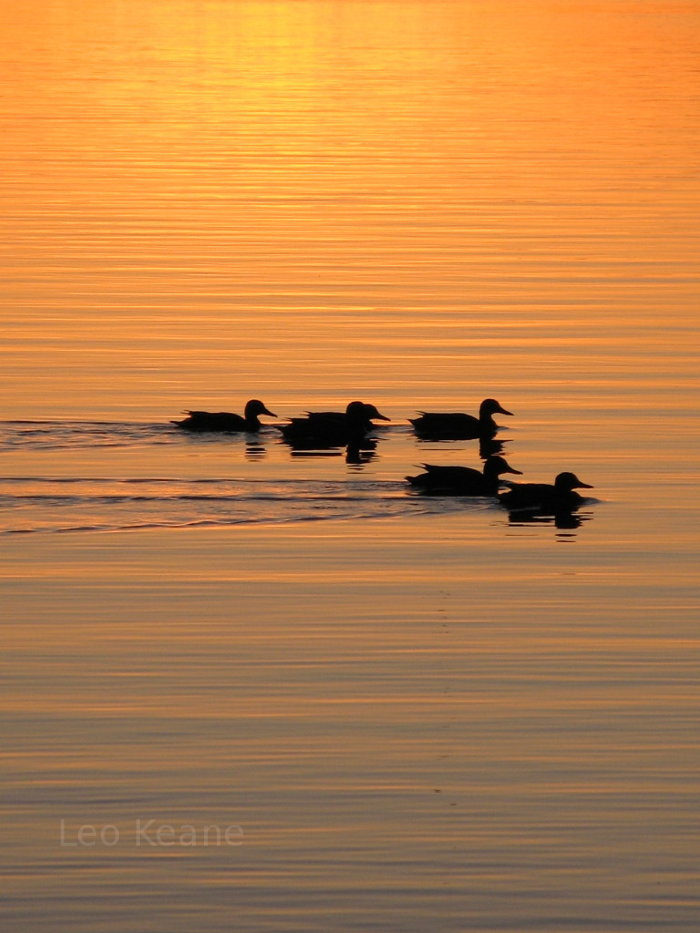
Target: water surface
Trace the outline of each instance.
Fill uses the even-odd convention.
[[[38,0],[6,10],[0,52],[5,69],[0,142],[2,216],[2,406],[0,410],[0,539],[3,593],[4,923],[8,931],[418,931],[695,931],[698,926],[698,387],[697,330],[698,6],[693,2],[493,2],[113,0]],[[481,464],[476,441],[420,442],[407,421],[418,409],[474,411],[487,395],[514,412],[497,436],[509,461],[533,482],[572,469],[595,489],[570,521],[509,515],[496,501],[410,496],[403,478],[423,462]],[[365,398],[391,418],[370,449],[293,452],[272,425],[256,436],[190,437],[170,424],[184,409],[239,410],[255,396],[284,418]],[[154,846],[136,823],[193,831],[194,845],[165,832]],[[234,827],[233,844],[204,844],[206,827]]]

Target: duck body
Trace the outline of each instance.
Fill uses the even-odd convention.
[[[315,446],[321,447],[355,445],[363,441],[373,428],[372,419],[389,420],[386,416],[381,415],[375,406],[358,401],[352,401],[346,408],[346,412],[308,412],[306,417],[292,418],[289,424],[277,426],[285,439],[289,444],[308,447]]]
[[[247,402],[244,411],[244,416],[235,413],[225,412],[214,412],[187,410],[188,417],[180,421],[173,421],[172,423],[184,430],[195,433],[212,432],[226,433],[257,432],[263,427],[258,416],[262,414],[272,417],[277,417],[260,401],[255,399]]]
[[[465,439],[489,437],[494,435],[500,428],[493,419],[493,414],[498,413],[512,415],[510,411],[503,408],[497,400],[488,398],[481,402],[478,416],[462,413],[419,412],[420,417],[413,419],[409,419],[417,435],[421,437],[432,439]]]
[[[594,487],[583,482],[574,474],[570,472],[563,472],[557,475],[553,484],[528,483],[524,484],[512,484],[508,491],[499,496],[500,503],[510,510],[535,510],[547,514],[553,514],[575,510],[584,501],[584,497],[574,490],[580,488],[589,489]]]
[[[357,424],[364,423],[365,428],[368,432],[377,426],[373,424],[373,420],[389,421],[390,419],[379,412],[376,406],[372,404],[360,402],[352,402],[347,407],[345,412],[330,411],[318,412],[310,411],[306,413],[306,417],[317,423],[324,421],[328,421],[341,422],[348,418]]]
[[[497,496],[498,492],[500,475],[507,473],[522,475],[521,471],[512,468],[503,457],[493,456],[486,460],[482,471],[473,468],[458,466],[444,466],[424,464],[425,472],[415,476],[407,476],[406,479],[413,488],[425,494],[436,495],[471,496]]]

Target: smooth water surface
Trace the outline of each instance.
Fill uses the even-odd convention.
[[[700,922],[698,895],[698,455],[698,77],[700,10],[691,0],[517,0],[100,0],[32,0],[3,11],[0,151],[2,339],[0,423],[0,538],[3,597],[3,930],[140,933],[342,931],[696,931]],[[475,412],[488,395],[512,411],[496,438],[525,481],[548,481],[568,469],[595,487],[579,510],[565,517],[510,515],[495,501],[410,495],[404,479],[423,463],[481,464],[477,441],[420,441],[407,422],[419,409]],[[356,397],[375,403],[390,419],[363,450],[293,451],[273,425],[308,409],[339,409]],[[171,424],[184,409],[235,410],[257,396],[278,414],[258,435],[189,436]]]

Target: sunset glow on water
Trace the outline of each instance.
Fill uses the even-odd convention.
[[[683,931],[698,929],[698,357],[698,7],[696,2],[401,0],[32,0],[4,11],[0,152],[3,389],[0,422],[0,576],[3,592],[4,920],[8,933],[387,931]],[[408,421],[419,411],[474,412],[490,396],[510,411],[496,437],[524,482],[549,482],[566,469],[594,487],[569,517],[511,515],[494,499],[416,495],[404,480],[427,464],[482,466],[478,440],[420,440]],[[361,451],[292,449],[275,426],[311,410],[342,410],[353,398],[372,402],[388,417]],[[187,409],[240,412],[251,397],[275,411],[259,434],[189,435],[172,424]]]

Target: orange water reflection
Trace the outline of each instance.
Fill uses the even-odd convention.
[[[293,458],[267,437],[256,461],[239,441],[192,445],[182,438],[107,446],[28,446],[2,450],[2,480],[60,526],[64,514],[84,516],[83,492],[103,528],[130,482],[277,482],[389,487],[399,508],[393,516],[222,530],[3,536],[0,580],[7,597],[2,703],[6,721],[3,874],[13,928],[38,933],[52,923],[75,933],[133,929],[262,931],[532,929],[696,929],[697,749],[697,299],[698,5],[694,2],[353,2],[211,2],[207,0],[34,0],[5,9],[0,53],[7,66],[1,103],[3,418],[99,419],[164,424],[186,407],[238,410],[247,398],[262,397],[283,417],[367,397],[396,422],[357,475],[341,458]],[[471,410],[488,394],[515,411],[506,449],[528,480],[550,481],[559,468],[573,468],[596,486],[595,515],[563,546],[554,526],[512,527],[496,505],[420,515],[403,509],[401,478],[424,459],[478,465],[477,445],[425,448],[404,423],[420,407]],[[153,815],[174,822],[240,822],[247,842],[232,853],[58,849],[58,820],[126,823]]]
[[[344,393],[361,366],[363,382],[393,396],[397,386],[447,385],[462,393],[489,382],[522,384],[540,357],[541,328],[555,329],[562,356],[549,354],[550,374],[568,376],[583,323],[605,329],[610,357],[624,360],[630,340],[607,338],[634,314],[635,339],[654,339],[660,314],[685,337],[694,312],[693,293],[685,284],[694,255],[690,234],[695,227],[697,190],[687,171],[698,148],[694,72],[697,7],[679,3],[661,20],[654,4],[311,3],[86,3],[77,17],[74,4],[46,3],[44,31],[35,34],[36,4],[13,9],[2,44],[10,63],[1,185],[8,206],[4,267],[11,339],[9,365],[12,415],[83,411],[86,393],[98,412],[162,416],[191,394],[211,405],[232,395],[284,394],[303,403],[308,392]],[[516,349],[506,362],[481,350],[477,324],[484,318],[498,328],[496,341]],[[460,332],[449,336],[450,353],[424,353],[443,319]],[[530,340],[518,330],[534,326]]]

